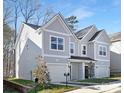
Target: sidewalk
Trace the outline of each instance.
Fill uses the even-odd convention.
[[[79,89],[73,91],[67,92],[64,93],[107,93],[105,92],[109,93],[113,93],[110,91],[115,91],[113,90],[117,91],[114,89],[118,89],[118,91],[121,87],[121,83],[119,82],[114,82],[110,83],[101,85],[97,85],[87,86],[83,86]]]

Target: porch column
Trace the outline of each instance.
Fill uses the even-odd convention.
[[[85,64],[86,63],[82,62],[82,79],[85,79]]]

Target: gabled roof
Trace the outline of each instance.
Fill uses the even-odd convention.
[[[96,61],[93,59],[88,57],[76,56],[72,56],[68,59],[74,59],[83,60],[87,60]]]
[[[42,26],[39,26],[34,24],[28,23],[24,23],[27,25],[36,30]]]
[[[88,32],[93,26],[94,25],[92,25],[87,27],[83,29],[82,29],[75,33],[75,35],[76,35],[78,39],[82,39]]]
[[[98,31],[93,35],[89,41],[93,41],[100,33],[101,32],[103,31],[101,30],[99,31]]]
[[[111,42],[121,41],[121,32],[117,32],[117,33],[112,34],[110,37]]]

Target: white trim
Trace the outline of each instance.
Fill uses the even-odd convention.
[[[18,43],[20,39],[22,32],[23,28],[24,30],[24,25],[26,24],[22,23],[22,24],[19,29],[19,30],[16,41],[14,47],[15,50],[16,48]]]
[[[71,56],[63,56],[50,54],[44,54],[44,56],[53,57],[64,58],[69,58]]]
[[[97,41],[98,37],[99,38],[103,31],[101,31],[99,35],[98,33],[98,36],[92,41]]]
[[[42,42],[42,55],[44,59],[44,31],[41,36]]]
[[[98,56],[105,57],[107,57],[107,53],[108,55],[107,50],[107,46],[102,45],[98,45]],[[105,48],[106,55],[101,55],[99,54],[100,48],[101,46],[103,51],[103,48]]]
[[[101,61],[109,61],[111,60],[106,60],[100,59],[96,59],[94,60]]]
[[[110,45],[111,44],[103,42],[97,41],[95,43],[106,45]]]
[[[75,44],[74,42],[69,42],[69,54],[71,55],[75,55]],[[71,53],[70,49],[71,49],[70,43],[71,45],[72,43],[73,47],[74,53]]]
[[[62,37],[54,35],[50,35],[49,40],[49,50],[55,51],[59,51],[64,52],[65,50],[65,41],[64,37]],[[51,37],[56,37],[57,39],[59,38],[63,39],[63,50],[58,50],[58,39],[57,41],[57,49],[51,49]]]
[[[72,62],[76,63],[74,62],[81,63],[90,63],[91,61],[92,60],[88,60],[76,59],[67,59],[71,62],[69,63],[74,63]],[[97,61],[92,61],[94,63]]]
[[[96,59],[96,53],[97,55],[96,50],[96,44],[94,42],[94,59]]]
[[[58,14],[54,16],[43,26],[41,27],[44,28],[45,28],[55,20],[58,15]]]
[[[45,29],[41,29],[45,31],[45,32],[49,32],[62,35],[68,36],[72,36],[69,34],[67,34],[55,31],[47,29],[43,28]]]
[[[87,56],[87,44],[81,44],[81,56]],[[84,54],[86,55],[82,54],[82,47],[85,46],[86,48],[86,54]]]
[[[77,37],[72,33],[67,25],[68,24],[65,24],[64,20],[65,21],[63,17],[59,12],[57,15],[56,15],[52,18],[51,19],[48,23],[43,26],[42,28],[45,28],[56,19],[58,18],[61,22],[60,23],[64,24],[63,28],[64,26],[66,30],[67,28],[66,32],[67,30],[70,31],[66,33],[70,33],[73,37],[74,36],[77,41],[78,41]]]
[[[67,63],[63,64],[65,63],[48,63],[48,62],[45,64],[52,65],[65,65],[66,67]]]
[[[62,16],[64,15],[58,14],[61,16],[59,16],[61,21],[68,30],[70,34],[71,33],[72,36],[78,41],[79,41],[75,34],[70,30],[68,25],[67,22],[66,22],[64,17]]]
[[[103,35],[103,31],[105,35],[106,33],[107,38],[109,41],[110,42],[110,40],[105,30],[103,29],[100,33],[93,41],[94,43],[94,41],[100,43],[110,45],[110,43],[108,43],[98,41],[98,39],[101,35],[102,33]]]
[[[94,27],[94,24],[91,29],[87,32],[88,33],[84,35],[84,37],[79,41],[82,41],[90,32]]]

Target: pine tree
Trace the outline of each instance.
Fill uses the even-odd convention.
[[[77,17],[75,16],[71,16],[67,18],[64,19],[67,21],[67,22],[70,28],[74,31],[76,30],[76,25],[74,25],[78,23]]]

